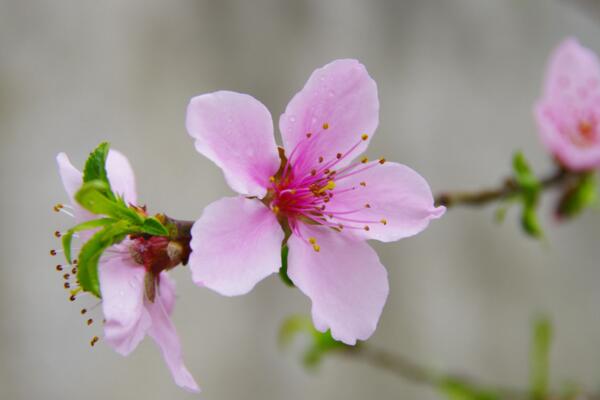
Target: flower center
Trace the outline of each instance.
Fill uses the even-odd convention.
[[[578,124],[575,133],[571,137],[572,142],[579,147],[588,147],[592,145],[597,142],[598,137],[598,133],[596,121],[593,119],[589,119],[585,120],[581,120]]]
[[[386,162],[384,158],[370,163],[366,157],[347,166],[340,166],[341,161],[351,156],[361,143],[368,139],[368,135],[362,134],[354,145],[344,151],[336,153],[330,160],[320,155],[316,160],[307,160],[307,154],[311,154],[317,136],[309,132],[295,147],[288,158],[280,151],[282,163],[278,173],[270,178],[271,184],[267,196],[263,201],[277,214],[280,219],[285,218],[292,232],[312,246],[315,251],[321,250],[314,238],[304,238],[298,228],[298,223],[316,224],[325,226],[339,232],[345,229],[359,229],[370,230],[369,224],[388,224],[385,219],[373,220],[355,215],[371,207],[369,203],[353,205],[350,210],[346,207],[340,208],[330,203],[333,198],[347,192],[358,190],[367,190],[367,182],[363,181],[356,185],[340,185],[347,179]],[[329,124],[325,121],[322,131],[316,135],[326,135]],[[312,164],[313,168],[296,167]]]

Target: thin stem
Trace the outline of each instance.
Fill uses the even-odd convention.
[[[497,201],[505,199],[520,193],[522,189],[515,180],[514,178],[508,178],[498,187],[471,192],[443,192],[436,196],[435,201],[436,205],[443,205],[447,207],[452,207],[460,205],[473,206],[482,206]],[[549,189],[560,185],[576,176],[575,174],[559,167],[556,172],[540,180],[540,184],[543,190]]]

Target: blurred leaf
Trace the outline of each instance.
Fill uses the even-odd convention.
[[[279,342],[282,347],[289,346],[294,339],[300,334],[304,333],[310,338],[310,342],[303,354],[302,360],[306,368],[314,368],[322,360],[323,356],[333,350],[342,348],[348,346],[335,340],[331,335],[330,331],[323,333],[316,330],[313,326],[310,318],[303,316],[293,316],[284,321],[280,329],[279,336]]]
[[[77,277],[80,285],[83,290],[91,293],[98,297],[101,297],[98,276],[98,262],[105,249],[122,241],[131,230],[131,226],[125,221],[119,221],[106,227],[92,236],[83,246],[79,254],[78,272]]]
[[[532,171],[525,157],[522,152],[517,152],[513,158],[513,169],[515,181],[520,189],[520,198],[522,203],[521,224],[525,232],[531,236],[538,238],[543,236],[543,232],[539,223],[537,216],[537,208],[542,187],[539,181]]]
[[[530,353],[530,382],[532,399],[539,400],[546,399],[548,392],[549,368],[549,361],[552,338],[552,326],[550,321],[545,317],[540,317],[534,323],[532,339],[532,345]]]
[[[556,212],[559,217],[571,218],[577,215],[587,208],[594,205],[598,201],[597,184],[596,177],[594,172],[588,172],[580,175],[574,185],[568,187],[562,195],[559,201]]]
[[[71,246],[73,235],[77,232],[94,229],[108,225],[115,222],[115,220],[110,218],[101,218],[103,219],[90,220],[77,225],[69,230],[63,235],[62,239],[62,243],[66,260],[70,264],[72,263],[71,256]]]
[[[288,264],[288,257],[289,249],[287,245],[283,245],[282,247],[281,254],[281,267],[279,271],[279,274],[281,279],[286,285],[290,287],[294,287],[294,284],[287,274]]]
[[[500,395],[491,390],[483,389],[472,386],[463,381],[455,379],[449,378],[443,380],[438,386],[439,390],[446,395],[449,400],[500,400]]]

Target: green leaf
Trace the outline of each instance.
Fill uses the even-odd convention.
[[[169,236],[169,231],[157,218],[153,217],[149,217],[144,220],[140,230],[144,233],[154,236]]]
[[[103,218],[101,219],[92,220],[81,223],[70,229],[63,235],[62,239],[62,243],[66,260],[70,264],[72,263],[71,254],[71,246],[73,235],[77,232],[94,229],[108,225],[115,222],[115,220],[110,218]]]
[[[279,274],[281,279],[286,285],[290,287],[294,287],[295,286],[291,279],[289,277],[287,273],[288,265],[288,257],[289,249],[287,245],[283,245],[282,247],[281,254],[281,267],[279,271]]]
[[[98,262],[105,249],[122,241],[131,230],[130,224],[125,221],[119,221],[106,227],[92,236],[83,246],[79,254],[78,272],[77,276],[80,285],[83,290],[91,293],[98,297],[101,297],[98,275]]]
[[[449,400],[500,400],[500,395],[491,390],[474,387],[463,381],[449,378],[443,380],[438,386],[439,390],[446,395]]]
[[[109,151],[109,145],[107,142],[103,142],[94,150],[90,154],[85,164],[83,172],[83,183],[95,180],[100,180],[107,183],[109,182],[107,172],[105,166]]]
[[[108,216],[120,220],[125,220],[134,225],[142,226],[144,222],[144,217],[125,205],[122,201],[119,201],[110,197],[110,186],[106,183],[100,180],[93,180],[85,183],[75,195],[76,201],[84,208],[95,214]]]
[[[303,364],[308,368],[313,368],[321,361],[324,355],[333,350],[346,347],[346,345],[332,338],[330,331],[323,333],[316,330],[313,326],[310,318],[303,316],[293,316],[284,321],[280,329],[279,336],[279,342],[281,347],[289,346],[295,337],[303,333],[307,335],[311,341],[303,353]]]
[[[552,326],[550,320],[544,317],[540,317],[535,321],[533,330],[532,341],[532,345],[530,353],[530,382],[532,399],[539,400],[547,398],[548,392],[549,368],[549,361],[552,338]]]
[[[588,172],[580,175],[574,185],[566,189],[560,200],[556,211],[558,216],[569,218],[577,215],[587,208],[593,205],[598,201],[597,184],[596,177],[594,172]]]
[[[543,236],[543,232],[539,223],[537,216],[537,208],[542,187],[539,181],[532,171],[522,152],[517,152],[513,158],[513,167],[514,177],[517,184],[521,189],[519,195],[523,206],[521,216],[521,224],[525,232],[531,236],[538,238]]]

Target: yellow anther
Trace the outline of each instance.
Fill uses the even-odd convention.
[[[320,250],[320,246],[317,244],[313,244],[313,248],[315,252],[319,252]]]
[[[270,176],[269,179],[270,182],[273,183],[275,182],[275,178],[274,176]]]
[[[386,161],[386,159],[382,157],[382,158],[379,159],[379,163],[382,164],[384,164]]]
[[[309,243],[313,245],[316,244],[316,239],[313,237],[309,237],[308,242],[309,240]]]
[[[272,207],[272,211],[276,214],[279,213],[280,209],[279,207],[275,205],[275,206]]]
[[[326,121],[322,126],[323,129],[326,130],[329,128],[329,125]]]
[[[53,208],[53,210],[56,212],[58,212],[63,208],[65,207],[61,204],[60,203],[56,204]]]
[[[387,225],[387,220],[385,219],[381,219],[380,221],[383,225]]]
[[[364,142],[365,141],[367,140],[369,136],[367,134],[363,134],[362,136],[361,134],[361,138]]]
[[[92,347],[99,341],[99,337],[98,336],[94,336],[90,342],[90,344]]]
[[[365,164],[366,163],[369,161],[367,157],[364,157],[361,159],[361,163]]]
[[[328,190],[333,190],[335,187],[336,186],[335,181],[331,180],[329,180],[326,185],[321,188],[316,192],[319,194],[320,194]]]
[[[360,181],[360,185],[364,187],[366,186],[366,182],[362,181],[361,183]]]

